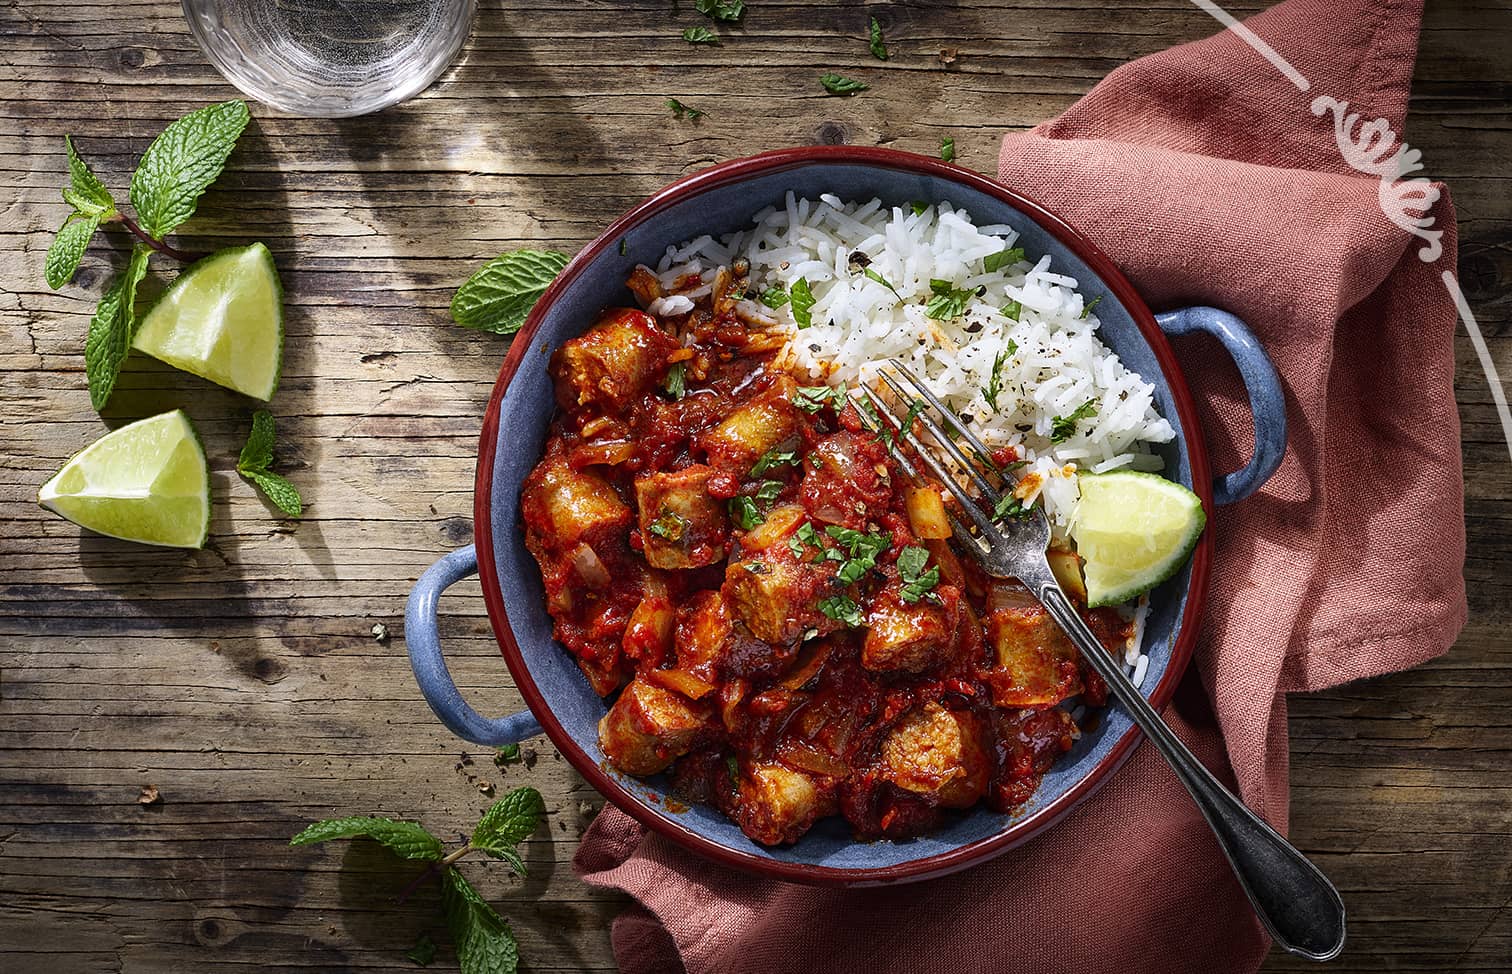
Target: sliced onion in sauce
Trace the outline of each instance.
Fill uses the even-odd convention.
[[[611,581],[611,576],[603,562],[590,546],[585,543],[580,543],[570,552],[569,561],[574,571],[584,584],[593,589],[607,588]]]

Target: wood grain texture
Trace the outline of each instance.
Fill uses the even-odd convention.
[[[106,425],[185,404],[206,440],[215,474],[212,543],[202,552],[157,551],[85,535],[32,504],[40,482],[104,429],[86,395],[81,351],[92,300],[124,253],[119,234],[95,244],[74,283],[55,294],[42,283],[42,256],[61,217],[62,134],[70,130],[105,182],[123,196],[134,158],[169,119],[234,93],[200,56],[172,0],[10,0],[0,11],[0,775],[0,966],[9,971],[400,971],[419,931],[445,942],[432,893],[395,907],[390,896],[409,874],[363,845],[290,850],[286,839],[313,818],[367,811],[415,818],[456,838],[488,803],[478,784],[535,784],[546,795],[550,821],[527,843],[528,881],[481,862],[467,872],[511,916],[529,971],[612,971],[607,928],[621,901],[577,882],[569,866],[580,832],[602,802],[542,740],[534,768],[499,768],[447,735],[417,696],[403,654],[400,612],[412,580],[442,552],[471,541],[471,481],[482,412],[505,345],[447,325],[452,290],[479,261],[517,245],[577,248],[626,207],[676,177],[721,160],[784,144],[843,141],[931,152],[950,134],[962,163],[991,173],[999,135],[1057,114],[1123,61],[1214,32],[1214,22],[1191,4],[1028,0],[801,3],[758,0],[720,48],[688,48],[676,35],[697,16],[661,0],[485,0],[464,61],[421,98],[377,117],[337,122],[291,119],[253,105],[255,122],[181,241],[192,250],[262,239],[275,251],[288,293],[287,363],[277,399],[280,469],[304,491],[307,518],[284,522],[232,470],[251,417],[247,401],[137,356],[128,363]],[[1462,334],[1458,350],[1472,621],[1452,654],[1424,668],[1293,701],[1293,836],[1338,882],[1351,908],[1351,942],[1341,972],[1512,970],[1512,586],[1505,569],[1512,546],[1507,450],[1474,350]],[[1512,376],[1512,251],[1505,1],[1451,0],[1429,5],[1406,137],[1453,190],[1461,224],[1461,277],[1502,374]],[[443,632],[460,685],[482,710],[517,708],[473,584],[461,584],[443,602]],[[873,84],[864,98],[825,98],[813,77],[832,68]],[[880,18],[895,58],[884,66],[865,53],[866,14]],[[667,95],[710,112],[696,124],[668,118]],[[1266,971],[1303,971],[1308,965],[1273,955]],[[161,805],[136,804],[146,783],[161,789]],[[382,645],[369,632],[378,621],[394,634]]]

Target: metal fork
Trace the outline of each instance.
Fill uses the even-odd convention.
[[[1046,557],[1051,532],[1046,514],[1038,504],[1003,517],[1004,506],[1013,504],[982,470],[995,471],[1011,484],[993,461],[988,449],[965,422],[951,412],[912,371],[895,359],[888,362],[897,375],[883,372],[880,377],[903,407],[903,415],[873,388],[863,385],[858,405],[869,402],[877,413],[867,421],[907,443],[936,479],[954,495],[976,532],[950,513],[955,540],[993,577],[1018,580],[1028,587],[1104,681],[1112,694],[1166,759],[1205,817],[1262,923],[1276,942],[1289,952],[1318,962],[1335,958],[1343,948],[1346,927],[1343,900],[1325,875],[1286,840],[1228,791],[1177,737],[1131,681],[1120,662],[1101,645],[1055,579]],[[914,422],[923,428],[960,471],[955,474],[913,431]],[[899,448],[893,454],[906,475],[920,481],[919,470]],[[932,407],[972,452],[970,457],[928,413]],[[972,497],[958,480],[962,474],[975,486],[979,497]]]

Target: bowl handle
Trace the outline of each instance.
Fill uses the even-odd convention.
[[[1246,386],[1254,419],[1255,443],[1253,455],[1244,468],[1214,479],[1214,502],[1219,505],[1235,504],[1257,491],[1280,465],[1286,444],[1286,421],[1284,393],[1278,374],[1257,338],[1242,321],[1232,314],[1213,307],[1195,306],[1156,315],[1156,322],[1166,334],[1177,335],[1198,331],[1207,332],[1219,341],[1235,363]]]
[[[442,557],[420,576],[410,594],[405,613],[405,639],[412,668],[421,692],[436,715],[454,734],[473,743],[494,747],[517,742],[543,733],[541,727],[529,710],[499,718],[485,718],[465,702],[446,667],[438,631],[437,605],[440,594],[459,580],[476,573],[478,565],[475,547],[469,544]]]

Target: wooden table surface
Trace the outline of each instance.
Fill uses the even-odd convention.
[[[263,239],[276,254],[287,292],[287,364],[275,402],[282,470],[305,492],[306,518],[283,521],[232,470],[251,415],[249,401],[137,356],[102,421],[88,405],[81,351],[93,301],[125,246],[119,233],[92,248],[75,283],[54,294],[42,282],[43,254],[60,219],[66,131],[122,199],[134,158],[169,119],[235,94],[204,61],[172,0],[11,0],[0,11],[0,523],[0,967],[7,971],[410,970],[404,954],[422,929],[445,941],[432,896],[395,908],[389,897],[404,877],[368,848],[290,849],[286,839],[308,821],[341,813],[410,816],[453,838],[489,803],[478,786],[532,783],[547,796],[550,824],[527,844],[528,881],[479,863],[469,871],[513,921],[529,971],[612,970],[607,927],[621,901],[576,881],[569,862],[599,799],[542,740],[533,766],[501,770],[440,728],[417,693],[402,651],[401,609],[414,578],[437,557],[472,540],[472,478],[480,420],[506,342],[451,326],[445,308],[454,289],[482,259],[525,244],[574,250],[625,208],[679,175],[762,148],[836,140],[934,153],[949,134],[963,164],[993,172],[998,136],[1057,114],[1121,62],[1216,31],[1209,16],[1179,0],[1101,4],[1036,0],[879,4],[751,0],[747,21],[719,48],[688,48],[677,31],[702,19],[663,0],[485,0],[463,63],[418,100],[375,117],[344,121],[293,120],[253,104],[254,124],[182,239],[195,250]],[[1469,540],[1470,623],[1452,654],[1422,669],[1292,701],[1294,838],[1338,881],[1351,910],[1351,942],[1340,971],[1512,970],[1512,688],[1509,461],[1484,375],[1463,332],[1457,344]],[[1406,137],[1452,190],[1460,218],[1461,278],[1503,374],[1512,374],[1506,282],[1512,274],[1507,51],[1512,14],[1504,1],[1446,0],[1428,9]],[[36,488],[72,453],[121,421],[182,405],[193,415],[212,459],[215,506],[210,543],[201,551],[155,550],[87,535],[33,505]],[[443,634],[469,699],[495,713],[519,705],[491,637],[476,584],[462,584],[443,604]],[[863,98],[823,98],[814,76],[832,67],[873,83]],[[882,18],[895,59],[871,61],[862,38],[868,10]],[[669,118],[667,95],[708,111],[697,124]],[[145,784],[160,789],[161,804],[137,804]],[[1268,972],[1307,967],[1273,955]]]

